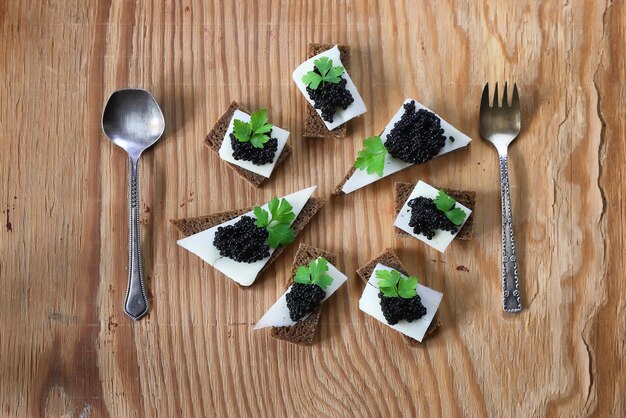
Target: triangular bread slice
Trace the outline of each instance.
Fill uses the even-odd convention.
[[[254,207],[245,208],[227,211],[204,216],[185,218],[170,221],[179,232],[185,237],[191,236],[228,221],[251,211]],[[296,235],[297,236],[326,202],[326,198],[311,196],[291,225]],[[259,270],[259,276],[283,251],[286,246],[278,246],[274,251],[265,265]]]
[[[332,190],[332,195],[339,195],[351,193],[407,168],[411,167],[416,164],[411,164],[392,157],[388,153],[385,157],[383,176],[380,177],[374,174],[368,174],[364,171],[356,169],[353,164],[348,170],[346,175],[340,181]],[[460,131],[445,120],[443,118],[414,99],[409,98],[405,100],[400,108],[390,120],[380,135],[384,144],[387,137],[394,127],[396,123],[400,121],[405,111],[404,106],[408,103],[415,102],[416,109],[423,109],[434,114],[440,119],[441,127],[446,138],[445,144],[433,159],[455,151],[468,148],[471,142],[471,138]]]
[[[322,307],[320,306],[305,319],[291,326],[272,327],[270,335],[275,338],[299,345],[304,346],[311,346],[318,326]],[[323,256],[331,264],[335,265],[337,257],[335,254],[326,251],[306,244],[300,244],[296,253],[285,289],[286,290],[291,286],[298,267],[309,264],[309,262]]]
[[[357,270],[357,274],[363,281],[366,285],[376,266],[379,263],[392,268],[407,276],[410,275],[393,250],[389,248],[387,248],[379,255]],[[442,325],[436,313],[423,338],[427,338],[430,336]],[[400,333],[406,344],[412,347],[420,346],[420,342],[403,334]]]
[[[462,205],[470,209],[472,212],[454,239],[465,240],[471,240],[473,236],[474,210],[476,202],[476,192],[472,191],[458,190],[447,188],[441,188],[434,186],[435,188],[443,190],[446,194],[453,198]],[[411,194],[415,186],[413,183],[397,182],[394,185],[394,193],[395,215],[397,216]],[[395,228],[396,235],[400,237],[411,237],[411,235],[396,226]]]
[[[219,151],[234,113],[237,110],[250,114],[248,110],[234,100],[223,115],[218,120],[205,138],[204,143],[207,147],[219,157]],[[268,178],[245,169],[229,162],[224,161],[229,167],[250,184],[257,188],[261,186]],[[284,161],[293,151],[288,142],[284,147],[276,162],[276,167]]]

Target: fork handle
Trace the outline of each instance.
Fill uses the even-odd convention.
[[[519,282],[516,256],[511,203],[509,185],[508,162],[508,158],[506,154],[499,155],[500,169],[501,193],[502,227],[502,273],[503,305],[504,311],[511,313],[519,312],[521,309],[521,294],[519,288]]]
[[[129,198],[129,268],[128,286],[124,306],[125,313],[134,320],[138,320],[147,313],[149,307],[145,291],[143,278],[141,249],[139,219],[139,203],[138,160],[131,157],[129,160],[130,167]]]

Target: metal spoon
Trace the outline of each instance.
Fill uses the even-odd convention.
[[[157,102],[149,92],[141,89],[122,89],[112,93],[105,106],[102,118],[102,127],[104,132],[111,141],[125,150],[129,157],[130,169],[129,208],[129,281],[124,306],[125,313],[133,319],[137,320],[147,313],[149,308],[143,282],[139,220],[139,210],[138,161],[143,151],[155,143],[163,134],[165,126],[164,116]]]

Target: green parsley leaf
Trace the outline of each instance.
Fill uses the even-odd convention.
[[[333,280],[333,279],[330,275],[326,274],[325,274],[321,276],[313,283],[317,285],[322,289],[325,290],[332,284]]]
[[[250,141],[253,146],[257,148],[263,148],[265,143],[269,141],[269,137],[267,135],[259,134],[255,134],[251,137]]]
[[[398,284],[398,293],[400,297],[407,299],[414,297],[417,293],[416,289],[418,282],[418,278],[411,276],[409,277],[402,277]]]
[[[258,206],[252,210],[256,218],[255,224],[257,227],[264,228],[268,231],[268,243],[271,248],[276,248],[280,245],[284,245],[295,241],[295,233],[291,226],[291,222],[296,218],[292,205],[284,198],[280,200],[276,197],[268,202],[268,208],[269,212]]]
[[[252,132],[250,124],[237,119],[234,120],[233,132],[236,139],[241,142],[245,142],[249,141],[250,136]]]
[[[379,287],[379,289],[383,294],[386,297],[397,297],[399,296],[395,287]]]
[[[328,262],[325,258],[321,257],[320,258],[316,260],[312,260],[309,264],[309,269],[313,278],[314,279],[315,279],[322,275],[327,271],[328,271]]]
[[[279,205],[279,199],[276,197],[273,198],[273,199],[268,202],[268,209],[270,212],[270,213],[274,214]]]
[[[456,208],[452,209],[457,202],[451,197],[446,194],[443,190],[439,190],[437,197],[433,201],[439,210],[444,212],[447,218],[453,223],[458,226],[462,224],[467,214],[460,208]]]
[[[304,284],[315,284],[324,290],[333,283],[333,278],[327,274],[328,269],[328,260],[322,257],[319,258],[310,262],[308,266],[301,266],[296,270],[296,274],[293,281]]]
[[[378,278],[378,285],[385,287],[396,287],[398,282],[401,277],[400,273],[395,270],[377,270],[376,273],[376,278]]]
[[[268,243],[271,248],[276,248],[281,245],[285,245],[290,243],[295,240],[295,232],[288,223],[276,223],[272,222],[266,228],[269,234],[268,239]]]
[[[341,76],[344,72],[345,70],[342,66],[338,66],[330,69],[326,76],[325,81],[327,81],[336,84],[340,82],[341,80]]]
[[[439,190],[437,197],[434,200],[434,202],[437,207],[440,211],[446,212],[450,210],[454,205],[456,202],[453,198],[447,195],[443,190]]]
[[[413,276],[407,277],[402,277],[400,273],[396,270],[378,270],[376,273],[377,282],[379,289],[385,297],[394,297],[411,298],[415,296],[418,282],[418,278]]]
[[[279,222],[286,222],[291,223],[296,217],[293,211],[293,206],[283,197],[279,205],[275,205],[273,209],[270,209],[272,214],[272,220]]]
[[[269,135],[265,135],[274,127],[272,125],[267,123],[267,113],[266,109],[261,109],[252,113],[250,117],[250,122],[245,122],[241,120],[235,119],[233,123],[233,133],[236,139],[241,142],[250,142],[255,148],[263,148],[265,143],[269,141]]]
[[[355,168],[362,170],[366,170],[367,174],[372,174],[376,173],[379,177],[383,176],[384,163],[387,152],[382,140],[379,136],[373,136],[367,138],[363,141],[364,149],[359,152],[355,164]]]
[[[254,131],[256,135],[257,134],[263,134],[268,132],[273,129],[273,125],[267,123],[259,127]]]
[[[296,274],[293,280],[298,283],[305,284],[310,284],[311,280],[311,277],[309,269],[307,266],[301,266],[296,270]]]
[[[311,283],[317,285],[324,290],[333,282],[333,278],[327,274],[328,269],[328,260],[322,257],[319,258],[319,259],[311,261],[309,264],[309,269],[312,277]]]
[[[305,74],[302,78],[302,82],[306,85],[310,87],[311,89],[316,90],[321,82],[323,80],[321,76],[313,71],[309,71],[309,72]]]
[[[332,60],[327,57],[323,56],[316,60],[314,62],[315,67],[319,70],[320,74],[324,77],[332,67]]]
[[[253,208],[253,212],[256,218],[255,225],[258,227],[263,228],[269,225],[269,213],[265,210],[259,206],[257,206]]]
[[[376,273],[376,277],[378,280],[378,286],[383,295],[387,297],[398,297],[397,284],[400,278],[400,274],[395,270],[388,271],[386,270],[377,270]]]
[[[250,118],[250,122],[251,126],[253,132],[257,132],[258,129],[266,125],[267,123],[268,118],[267,117],[267,113],[266,109],[261,109],[257,111],[252,113]]]
[[[333,67],[333,61],[327,57],[322,57],[314,61],[314,65],[319,72],[319,74],[314,71],[307,72],[302,78],[302,82],[314,90],[316,90],[322,82],[325,82],[337,84],[341,81],[341,76],[345,71],[344,67],[338,66]]]
[[[463,222],[466,216],[466,214],[462,209],[458,208],[454,208],[453,210],[448,211],[445,213],[449,220],[453,223],[458,226],[462,225]]]

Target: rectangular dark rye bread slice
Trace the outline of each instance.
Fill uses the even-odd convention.
[[[245,113],[251,114],[248,110],[235,101],[233,101],[224,114],[220,117],[211,130],[204,139],[204,144],[219,157],[219,151],[231,120],[235,110],[239,110]],[[256,188],[260,187],[268,178],[240,167],[236,165],[225,161],[226,164],[245,180]],[[276,162],[275,170],[292,152],[291,146],[287,143],[284,147]]]
[[[270,335],[275,338],[299,345],[304,346],[308,346],[312,345],[315,333],[318,326],[322,307],[320,306],[305,319],[298,322],[292,326],[272,327]],[[298,267],[308,265],[310,261],[317,259],[319,257],[323,257],[335,266],[337,258],[335,254],[326,251],[306,244],[300,244],[294,259],[285,290],[287,290],[292,283]]]
[[[330,138],[333,139],[346,137],[347,130],[345,123],[329,132],[321,117],[310,103],[306,100],[306,105],[304,129],[303,136],[308,137]],[[336,44],[307,43],[307,59],[333,48]],[[346,71],[350,69],[350,58],[351,52],[349,46],[342,45],[338,45],[341,61]]]
[[[252,210],[252,207],[233,210],[197,217],[184,218],[170,221],[179,232],[185,237],[193,235],[242,215]],[[325,203],[325,198],[312,196],[307,202],[292,224],[296,236],[300,233],[317,212],[318,212]],[[286,246],[279,246],[272,254],[268,261],[259,272],[260,275],[283,251]]]
[[[392,249],[387,248],[375,258],[357,270],[357,274],[367,286],[367,284],[377,264],[381,264],[394,269],[406,276],[410,275],[397,256]],[[424,338],[431,336],[441,325],[436,313],[425,334]],[[404,334],[400,333],[406,344],[412,347],[416,347],[420,345],[420,342]]]
[[[461,240],[471,240],[473,236],[473,232],[474,210],[476,202],[476,193],[473,191],[465,191],[446,188],[440,188],[432,186],[442,190],[448,195],[453,198],[458,202],[473,211],[455,238]],[[394,194],[395,214],[397,216],[415,187],[415,184],[402,182],[396,182],[394,185]],[[411,237],[411,235],[399,228],[395,226],[396,235],[402,237]]]

